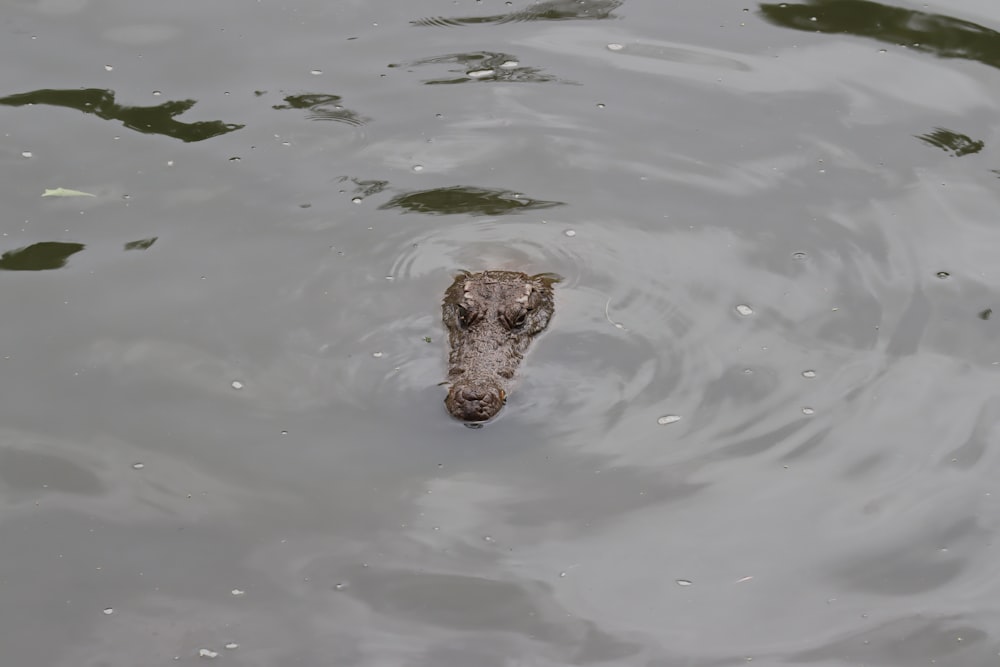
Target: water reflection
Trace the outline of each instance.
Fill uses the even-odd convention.
[[[380,210],[398,208],[404,211],[436,215],[461,214],[484,216],[494,216],[523,211],[549,208],[562,205],[563,202],[534,199],[509,190],[483,188],[468,186],[452,186],[411,192],[397,196],[379,207]]]
[[[556,650],[574,664],[621,659],[641,651],[641,645],[620,639],[603,631],[590,620],[578,617],[554,601],[551,584],[527,579],[509,581],[455,573],[421,572],[410,569],[401,569],[354,566],[342,571],[350,585],[342,589],[344,593],[364,604],[376,614],[403,622],[441,628],[448,632],[474,633],[486,638],[498,633],[523,636],[525,640],[545,646],[548,651]],[[429,607],[426,602],[432,596],[436,603]]]
[[[613,11],[622,4],[622,0],[549,0],[533,4],[526,8],[507,13],[473,17],[448,18],[444,17],[430,17],[411,21],[411,25],[424,26],[455,26],[489,24],[500,24],[513,22],[534,21],[597,20],[613,18]]]
[[[938,126],[933,132],[922,135],[917,135],[918,139],[930,145],[952,153],[955,157],[978,153],[984,148],[985,144],[980,140],[974,140],[970,137]]]
[[[15,271],[36,271],[63,268],[70,256],[83,250],[85,246],[79,243],[57,242],[42,242],[5,252],[0,257],[0,270]]]
[[[146,134],[157,134],[191,142],[201,141],[241,129],[244,125],[227,123],[220,121],[200,121],[189,123],[178,122],[175,117],[189,110],[196,104],[196,100],[169,101],[159,105],[145,107],[120,105],[115,102],[115,92],[103,89],[42,89],[0,98],[0,104],[11,106],[42,105],[68,107],[109,120],[121,121],[127,128]]]
[[[305,109],[309,111],[306,117],[310,120],[325,120],[341,122],[355,126],[364,125],[369,119],[352,110],[346,108],[341,105],[342,96],[320,93],[305,93],[297,95],[289,95],[284,98],[285,104],[279,105],[273,105],[273,109],[279,110],[290,109]]]
[[[543,73],[540,68],[522,66],[518,58],[512,54],[493,52],[474,52],[451,54],[422,59],[406,64],[394,64],[389,67],[417,66],[442,63],[457,64],[462,67],[447,70],[461,75],[454,77],[423,80],[426,85],[467,83],[481,81],[532,82],[546,82],[559,81],[558,77]]]
[[[124,243],[124,250],[128,251],[131,250],[145,250],[152,246],[159,237],[152,237],[150,238],[142,239],[130,242]]]
[[[890,6],[866,0],[812,0],[804,3],[760,4],[760,11],[765,19],[779,26],[811,32],[854,35],[873,38],[879,41],[933,54],[943,58],[960,58],[979,62],[994,67],[1000,67],[1000,33],[975,23],[942,15]]]
[[[389,182],[385,180],[371,180],[359,179],[355,177],[344,176],[339,179],[340,182],[350,181],[356,186],[351,193],[358,197],[366,198],[372,196],[381,192],[388,187]]]

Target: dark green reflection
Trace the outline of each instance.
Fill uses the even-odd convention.
[[[272,106],[276,110],[291,109],[304,109],[309,111],[307,117],[311,120],[326,120],[342,122],[357,126],[365,124],[368,119],[349,109],[344,108],[340,103],[342,98],[336,95],[319,93],[308,93],[298,95],[286,96],[284,100],[286,104]]]
[[[839,33],[868,37],[884,42],[904,45],[908,48],[931,53],[943,58],[963,58],[996,67],[1000,66],[1000,33],[977,24],[943,15],[890,6],[865,0],[810,0],[804,3],[760,4],[760,10],[765,19],[779,26],[812,32]]]
[[[493,52],[474,52],[466,53],[450,54],[417,60],[407,65],[394,64],[389,67],[414,66],[445,63],[461,65],[460,68],[447,70],[461,74],[457,77],[424,80],[424,84],[450,84],[486,81],[539,82],[559,81],[555,76],[543,73],[539,68],[521,66],[516,56],[510,54]]]
[[[119,120],[127,128],[146,134],[163,135],[189,142],[200,141],[241,129],[243,125],[224,123],[220,121],[203,121],[188,123],[179,122],[173,118],[183,113],[196,104],[194,100],[169,101],[156,106],[145,107],[123,106],[115,103],[115,93],[109,90],[97,89],[43,89],[0,98],[0,104],[11,106],[20,106],[37,104],[72,108],[108,120]]]
[[[622,4],[622,0],[547,0],[531,4],[527,8],[506,13],[476,17],[462,17],[458,18],[432,17],[411,21],[411,25],[426,26],[455,26],[485,24],[499,24],[512,22],[529,21],[596,20],[613,18],[613,10]]]
[[[77,243],[51,242],[41,242],[35,244],[3,253],[0,257],[0,270],[17,271],[35,271],[57,269],[63,267],[70,256],[84,249],[85,245]]]
[[[152,246],[159,237],[150,237],[152,238],[143,239],[125,243],[124,248],[125,251],[136,250],[145,250]]]
[[[978,153],[984,148],[984,142],[980,140],[973,140],[969,136],[957,133],[947,129],[938,127],[933,132],[923,135],[917,135],[918,139],[930,145],[952,153],[955,157]]]
[[[501,215],[521,211],[548,208],[564,204],[562,202],[531,199],[521,194],[507,190],[482,188],[463,186],[454,186],[413,192],[395,197],[378,208],[383,209],[401,208],[405,211],[437,215],[456,214],[481,215]]]

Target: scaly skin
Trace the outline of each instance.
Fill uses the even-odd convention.
[[[510,271],[485,271],[477,273],[461,272],[446,291],[442,307],[443,320],[449,332],[450,351],[448,380],[450,387],[445,403],[450,415],[467,422],[483,422],[495,416],[504,404],[517,368],[532,339],[546,328],[554,312],[554,284],[559,278],[552,274],[529,275]]]

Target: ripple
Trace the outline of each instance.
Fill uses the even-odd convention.
[[[535,21],[603,20],[614,18],[613,11],[621,5],[623,0],[546,0],[541,2],[537,2],[524,9],[507,13],[472,17],[429,17],[411,21],[411,25],[426,27],[453,27],[460,26]]]

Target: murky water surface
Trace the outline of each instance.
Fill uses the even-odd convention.
[[[780,4],[638,0],[316,2],[21,0],[0,9],[0,201],[0,371],[0,641],[5,666],[100,667],[171,664],[492,666],[621,665],[990,665],[1000,660],[1000,321],[1000,156],[1000,8],[983,0],[922,4],[835,0]],[[446,350],[439,300],[457,270],[485,268],[559,273],[555,320],[530,350],[506,409],[496,421],[474,431],[449,418],[443,407]]]

